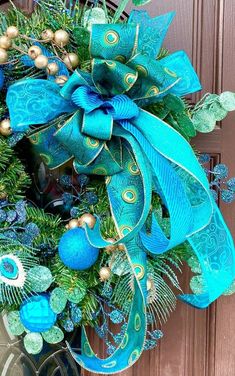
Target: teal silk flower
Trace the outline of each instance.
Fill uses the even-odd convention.
[[[31,134],[30,139],[36,150],[44,159],[50,168],[56,168],[72,158],[76,172],[106,176],[107,190],[113,217],[120,239],[115,243],[124,243],[128,259],[135,278],[133,302],[125,335],[116,351],[107,359],[99,359],[92,350],[84,328],[82,338],[82,354],[77,354],[70,348],[71,354],[80,365],[93,372],[110,374],[122,371],[132,365],[140,356],[144,347],[147,323],[146,312],[146,251],[155,256],[168,250],[188,240],[199,260],[205,284],[204,292],[200,295],[182,295],[180,299],[198,308],[205,308],[225,291],[231,284],[235,276],[235,256],[232,238],[219,210],[213,200],[207,179],[192,149],[182,136],[167,124],[153,115],[141,109],[143,105],[156,102],[168,93],[182,96],[201,90],[200,82],[186,54],[182,50],[157,61],[156,57],[173,17],[172,13],[152,19],[144,12],[132,12],[128,24],[93,25],[91,35],[90,50],[92,65],[91,74],[79,70],[75,71],[63,88],[50,81],[30,79],[20,81],[9,88],[7,99],[13,131],[28,131],[31,125],[38,126],[44,124]],[[151,234],[146,233],[145,223],[150,210],[152,191],[158,192],[168,210],[170,217],[170,236],[165,235],[155,216],[152,219]],[[101,237],[98,218],[94,229],[86,228],[87,237],[92,246],[102,248],[111,244]],[[65,113],[69,114],[66,121],[61,121],[59,126],[45,124]]]

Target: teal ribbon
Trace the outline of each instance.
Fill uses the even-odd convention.
[[[235,278],[235,256],[232,238],[215,203],[211,196],[208,181],[190,146],[183,137],[167,124],[153,115],[141,109],[141,105],[155,102],[168,93],[183,95],[199,90],[200,84],[197,76],[186,54],[182,51],[168,56],[160,61],[154,59],[171,20],[172,14],[156,19],[162,23],[156,42],[151,41],[151,20],[143,13],[132,13],[130,24],[93,25],[90,48],[92,60],[92,73],[87,73],[77,70],[61,90],[55,83],[44,80],[23,80],[11,86],[8,91],[7,99],[11,120],[11,125],[14,131],[27,131],[31,125],[45,124],[63,114],[67,113],[68,119],[49,126],[43,126],[29,137],[37,151],[45,160],[50,168],[55,168],[72,158],[75,170],[79,173],[106,175],[107,190],[113,217],[120,238],[116,243],[124,243],[127,256],[135,278],[133,302],[125,335],[117,350],[107,359],[99,359],[92,350],[84,329],[82,339],[82,354],[77,354],[70,348],[71,353],[80,365],[93,372],[112,374],[126,369],[138,359],[143,350],[146,333],[146,250],[153,255],[160,254],[188,240],[199,260],[205,282],[204,293],[199,295],[182,295],[180,299],[198,308],[206,307],[225,291]],[[150,210],[152,190],[157,191],[168,209],[171,223],[171,233],[167,238],[153,214],[151,234],[146,233],[145,224]],[[101,237],[98,219],[93,230],[86,228],[87,236],[91,244],[100,248],[107,247],[110,243]],[[139,28],[144,31],[144,21],[149,25],[145,32],[150,34],[147,39],[139,35]],[[131,23],[136,20],[141,24]]]

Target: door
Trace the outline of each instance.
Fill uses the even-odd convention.
[[[131,369],[121,374],[127,376],[235,376],[235,338],[234,334],[235,324],[235,296],[230,297],[222,297],[208,309],[204,311],[197,311],[179,302],[176,310],[163,328],[164,336],[158,347],[155,351],[145,352],[140,361]],[[144,8],[153,16],[176,9],[177,15],[164,45],[172,51],[183,49],[188,53],[192,60],[193,64],[201,79],[203,86],[203,92],[193,96],[192,101],[197,101],[203,93],[227,90],[235,91],[235,0],[154,0]],[[235,149],[234,145],[235,133],[235,114],[231,113],[225,121],[219,125],[213,134],[198,137],[194,142],[197,150],[211,154],[211,167],[220,161],[227,164],[233,176],[235,172]],[[231,205],[221,204],[222,210],[235,238],[235,204]],[[31,12],[33,0],[19,0],[14,2]],[[186,270],[182,279],[182,286],[185,290],[188,283],[189,274]],[[94,347],[97,352],[102,353],[102,344],[93,338]],[[83,375],[89,376],[89,372],[83,371]],[[91,339],[94,334],[90,333]],[[4,362],[8,361],[4,358]]]

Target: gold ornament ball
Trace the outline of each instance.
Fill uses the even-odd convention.
[[[49,75],[53,75],[53,76],[57,74],[59,70],[59,67],[57,63],[53,62],[51,64],[50,62],[47,66],[47,72]]]
[[[32,45],[34,46],[32,46],[29,48],[28,53],[29,57],[33,59],[34,61],[38,56],[42,55],[42,51],[40,47],[36,46]]]
[[[0,198],[1,200],[5,200],[7,197],[8,196],[6,192],[0,192]]]
[[[10,120],[8,119],[4,119],[4,120],[0,122],[0,134],[4,136],[9,136],[12,132],[10,124]]]
[[[118,243],[118,247],[119,251],[125,251],[125,245],[120,243],[119,245]]]
[[[3,64],[7,62],[8,60],[8,54],[6,50],[2,48],[0,48],[0,64]]]
[[[65,30],[59,29],[61,30],[57,30],[54,35],[54,40],[57,45],[61,47],[65,47],[69,42],[69,35]]]
[[[111,275],[111,271],[109,267],[102,267],[99,272],[100,279],[101,281],[105,281],[109,279]]]
[[[45,41],[49,41],[48,42],[53,40],[54,38],[54,33],[51,29],[47,29],[43,31],[41,35],[43,40]]]
[[[107,252],[111,252],[116,251],[114,250],[118,247],[115,245],[107,245],[109,246],[105,247],[105,249]],[[107,241],[111,243],[114,243],[115,241],[115,239],[111,238],[107,238]]]
[[[45,69],[47,67],[48,63],[48,59],[47,57],[43,55],[39,55],[34,61],[35,66],[39,69]]]
[[[68,80],[68,77],[64,75],[60,75],[62,76],[57,76],[55,80],[56,83],[60,85],[64,85]]]
[[[78,219],[79,223],[79,226],[82,227],[86,224],[92,229],[93,228],[94,228],[96,222],[96,218],[91,214],[90,213],[86,213],[84,214]]]
[[[11,47],[12,43],[10,38],[5,35],[4,35],[0,37],[0,48],[7,50]]]
[[[13,39],[19,36],[19,31],[17,27],[13,26],[9,26],[6,31],[6,34],[8,38]]]
[[[69,221],[68,226],[69,229],[73,229],[79,227],[79,220],[77,219],[73,219]]]
[[[79,63],[79,58],[77,54],[73,53],[68,53],[63,59],[64,62],[68,68],[72,68],[74,69],[78,67]]]

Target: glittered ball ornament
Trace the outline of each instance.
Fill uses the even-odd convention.
[[[12,132],[12,130],[10,125],[10,121],[9,119],[5,119],[0,122],[0,134],[4,136],[9,136]]]
[[[92,246],[89,242],[87,238],[85,230],[82,228],[75,228],[68,231],[64,234],[60,240],[59,245],[59,254],[60,258],[64,264],[69,268],[75,270],[85,270],[89,268],[97,261],[99,253],[99,249]]]
[[[8,54],[6,50],[0,47],[0,64],[3,64],[7,62],[8,60]]]
[[[58,85],[62,86],[68,81],[68,77],[64,75],[59,75],[61,76],[57,76],[55,81]]]
[[[54,33],[51,29],[47,29],[43,31],[41,35],[43,40],[46,42],[52,41],[54,38]]]
[[[12,43],[11,39],[4,35],[5,36],[1,36],[0,39],[0,48],[7,50],[11,47]]]
[[[38,56],[42,55],[42,49],[38,46],[35,45],[31,46],[28,50],[28,55],[31,59],[35,60]]]
[[[13,39],[18,37],[19,35],[19,31],[17,27],[13,26],[9,26],[6,31],[6,34],[8,38]]]
[[[73,53],[68,53],[63,59],[63,61],[67,67],[71,69],[71,68],[74,69],[78,67],[79,63],[79,58],[77,54]]]
[[[54,313],[50,306],[49,301],[49,297],[45,294],[43,295],[35,295],[28,299],[23,302],[20,308],[20,319],[25,328],[32,332],[38,333],[43,332],[48,330],[55,324],[57,317],[56,313]]]
[[[57,63],[53,62],[48,64],[46,69],[48,74],[50,75],[54,75],[53,76],[57,74],[59,70],[59,67]]]
[[[47,67],[48,63],[48,59],[47,57],[43,55],[39,55],[34,61],[35,66],[39,69],[45,69]]]
[[[65,30],[59,29],[61,30],[57,30],[54,34],[54,40],[57,45],[61,47],[65,47],[69,42],[69,35]]]

